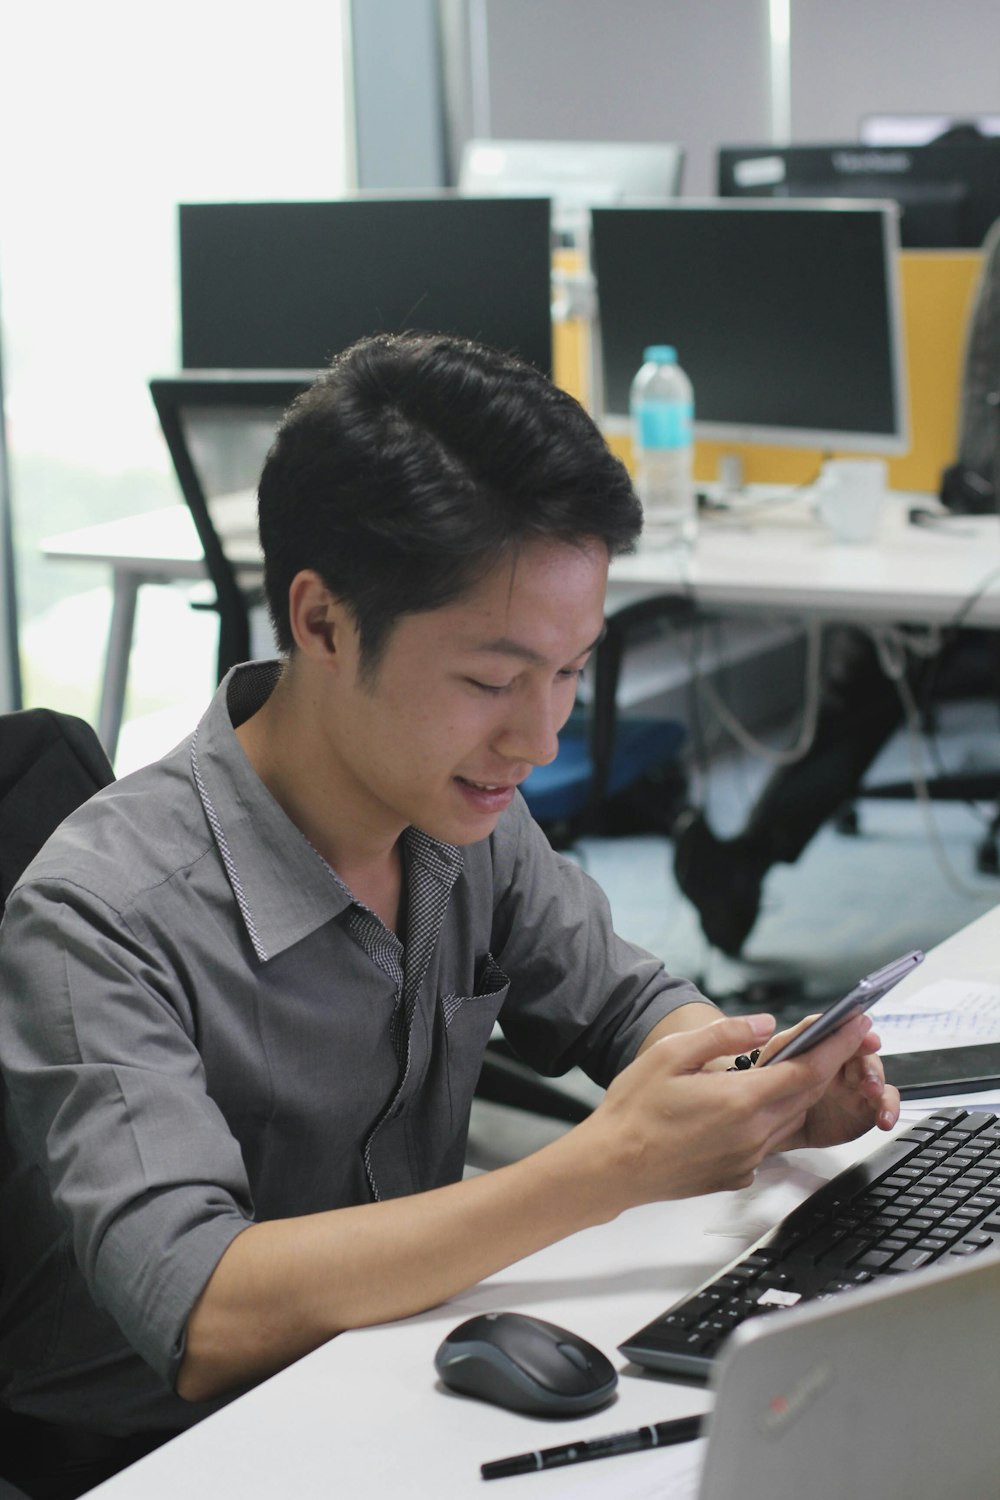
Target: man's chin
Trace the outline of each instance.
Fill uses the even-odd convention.
[[[414,820],[424,832],[442,842],[461,847],[481,842],[491,836],[500,820],[512,803],[516,794],[516,788],[508,788],[503,796],[484,799],[476,795],[467,796],[465,786],[456,779],[453,783],[459,793],[458,806],[453,803],[449,811],[441,816]]]

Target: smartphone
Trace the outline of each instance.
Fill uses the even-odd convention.
[[[907,1053],[884,1054],[883,1061],[888,1081],[897,1087],[903,1099],[971,1092],[988,1089],[995,1090],[1000,1083],[1000,1043],[981,1043],[955,1047],[945,1047]]]
[[[854,1016],[868,1009],[924,960],[924,953],[916,949],[882,967],[859,981],[849,993],[839,999],[761,1065],[766,1066],[781,1060],[786,1060],[807,1051]]]

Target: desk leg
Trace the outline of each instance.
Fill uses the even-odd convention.
[[[113,599],[98,717],[98,734],[109,759],[114,762],[123,715],[134,628],[138,590],[148,577],[131,569],[116,567],[113,571]]]

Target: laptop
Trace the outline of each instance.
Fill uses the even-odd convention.
[[[752,1318],[733,1332],[711,1373],[715,1396],[698,1500],[840,1500],[861,1496],[923,1500],[996,1500],[1000,1492],[1000,1408],[997,1397],[997,1372],[1000,1353],[1000,1251],[990,1250],[946,1268],[935,1266],[816,1302],[775,1317]]]

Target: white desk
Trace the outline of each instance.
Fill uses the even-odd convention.
[[[899,495],[887,502],[881,536],[869,545],[836,544],[820,524],[803,520],[806,504],[776,511],[704,522],[693,557],[642,548],[637,554],[617,560],[612,568],[609,602],[667,590],[692,593],[704,608],[717,611],[760,611],[875,623],[906,622],[936,625],[951,623],[974,597],[963,623],[1000,627],[1000,525],[995,517],[953,519],[946,528],[930,530],[906,525],[906,509],[920,497]],[[201,547],[187,507],[177,505],[47,538],[40,544],[46,557],[103,564],[112,569],[114,592],[98,722],[99,737],[113,760],[123,709],[138,590],[145,583],[205,577]],[[252,494],[243,494],[221,502],[227,554],[243,568],[260,565]]]
[[[201,580],[207,576],[202,548],[187,505],[175,505],[51,536],[41,542],[41,551],[47,558],[100,564],[111,568],[113,597],[97,724],[98,734],[110,759],[114,759],[123,713],[139,589],[146,584]],[[248,493],[221,502],[227,526],[227,550],[241,566],[260,567],[261,557],[257,540],[254,496]]]
[[[633,1209],[611,1224],[583,1232],[517,1264],[444,1306],[397,1324],[354,1332],[334,1340],[94,1491],[103,1500],[201,1500],[270,1500],[279,1495],[304,1500],[406,1496],[410,1500],[459,1500],[484,1494],[478,1468],[483,1461],[707,1409],[711,1398],[703,1388],[640,1372],[615,1354],[616,1345],[741,1249],[817,1184],[817,1173],[826,1177],[885,1138],[875,1133],[836,1151],[795,1153],[764,1168],[753,1191]],[[449,1394],[438,1385],[432,1359],[439,1342],[454,1325],[476,1312],[513,1308],[551,1319],[584,1335],[610,1355],[621,1372],[616,1403],[603,1411],[564,1422],[542,1421]],[[919,971],[900,986],[899,995],[942,977],[1000,977],[1000,907],[936,948]],[[656,1461],[657,1455],[643,1455],[499,1481],[498,1500],[572,1495],[602,1478],[613,1495],[616,1474],[624,1485],[629,1465]],[[717,1232],[743,1226],[742,1238]]]
[[[1000,627],[1000,523],[996,516],[950,518],[935,528],[908,525],[907,509],[922,498],[914,495],[892,495],[886,504],[879,536],[869,544],[838,544],[819,522],[810,520],[806,505],[754,512],[703,522],[692,556],[644,548],[614,562],[611,573],[612,591],[671,590],[691,592],[703,608],[720,611],[770,611],[859,623],[947,625],[961,615],[964,624]]]

